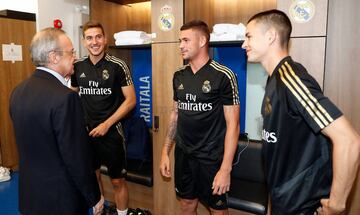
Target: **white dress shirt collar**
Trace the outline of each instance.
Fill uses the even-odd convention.
[[[67,86],[67,82],[64,77],[63,77],[58,73],[48,68],[44,67],[36,67],[36,69],[44,70],[45,71],[51,74],[57,78],[63,85]]]

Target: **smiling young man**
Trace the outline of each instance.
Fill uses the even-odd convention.
[[[213,215],[221,215],[228,214],[226,193],[230,190],[230,174],[232,167],[232,162],[237,145],[239,133],[239,102],[237,82],[235,75],[230,69],[210,59],[209,54],[209,40],[210,34],[207,24],[198,20],[194,20],[183,25],[180,30],[180,49],[183,59],[188,61],[188,64],[176,71],[173,78],[174,103],[167,134],[163,148],[160,164],[161,174],[165,177],[171,177],[169,155],[172,146],[175,141],[175,191],[180,200],[180,215],[196,215],[198,201],[203,202],[208,207]]]
[[[339,110],[323,93],[319,85],[303,66],[295,61],[289,56],[288,47],[292,27],[289,19],[283,11],[271,10],[254,15],[248,22],[246,30],[246,38],[242,46],[246,50],[249,62],[260,62],[269,75],[267,82],[262,106],[263,126],[263,151],[267,181],[271,202],[271,214],[278,215],[298,214],[313,215],[315,211],[327,215],[340,214],[344,212],[347,198],[354,182],[359,164],[360,138],[358,134]]]
[[[76,62],[74,66],[74,74],[71,79],[71,86],[80,93],[82,103],[85,113],[85,122],[94,148],[96,160],[95,169],[96,167],[100,188],[101,184],[99,168],[101,164],[107,166],[109,175],[114,189],[115,200],[117,211],[119,215],[126,215],[128,210],[128,192],[125,180],[126,170],[126,153],[125,140],[121,120],[135,107],[136,101],[135,91],[130,72],[126,64],[121,60],[105,52],[107,42],[103,28],[100,23],[90,21],[83,26],[83,45],[89,51],[89,56],[81,59]]]

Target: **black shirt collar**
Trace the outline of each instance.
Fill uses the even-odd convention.
[[[207,68],[210,64],[212,61],[212,60],[210,57],[206,64],[203,65],[194,75],[199,73],[203,71],[203,70],[205,71],[207,70],[203,68]],[[193,74],[193,72],[191,68],[190,64],[188,64],[187,70]]]
[[[94,65],[90,59],[90,56],[88,56],[87,61],[90,65],[92,65],[96,67],[100,67],[104,64],[106,60],[105,57],[109,54],[105,52],[104,56],[95,64]]]
[[[291,56],[287,56],[283,58],[278,64],[275,68],[272,74],[274,74],[278,73],[280,67],[287,61],[292,62],[292,60]]]

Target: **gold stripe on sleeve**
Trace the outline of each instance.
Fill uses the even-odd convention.
[[[287,80],[284,74],[285,73],[287,73],[286,69],[283,65],[279,70],[280,77],[283,82],[293,94],[298,100],[305,109],[318,125],[322,130],[325,126],[324,125],[309,106],[299,94],[292,86]],[[286,71],[283,71],[284,70]]]
[[[300,85],[308,97],[314,102],[316,106],[321,112],[322,116],[325,117],[324,122],[327,121],[329,121],[326,125],[330,124],[333,120],[333,119],[330,115],[323,107],[318,101],[311,93],[308,89],[303,83],[300,79],[295,73],[292,68],[288,63],[289,62],[285,62],[286,67],[287,67],[291,74],[295,79],[298,84]]]
[[[229,78],[232,89],[233,100],[233,104],[236,105],[240,103],[239,100],[238,89],[237,80],[234,73],[228,68],[214,61],[213,60],[210,64],[214,69],[223,73]]]
[[[123,70],[125,74],[125,77],[127,85],[128,86],[132,84],[133,84],[130,71],[128,67],[125,62],[118,58],[114,56],[110,56],[109,54],[106,54],[105,59],[114,63],[118,64]]]

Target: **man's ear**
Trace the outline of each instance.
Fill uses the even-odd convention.
[[[206,36],[204,35],[200,35],[200,46],[203,47],[206,45],[207,39],[206,41]]]
[[[48,56],[49,60],[49,64],[57,64],[60,60],[60,56],[53,51],[52,51],[50,52],[49,52]]]
[[[272,44],[278,39],[278,35],[275,29],[273,28],[271,28],[267,30],[266,35],[267,40],[268,44]]]

